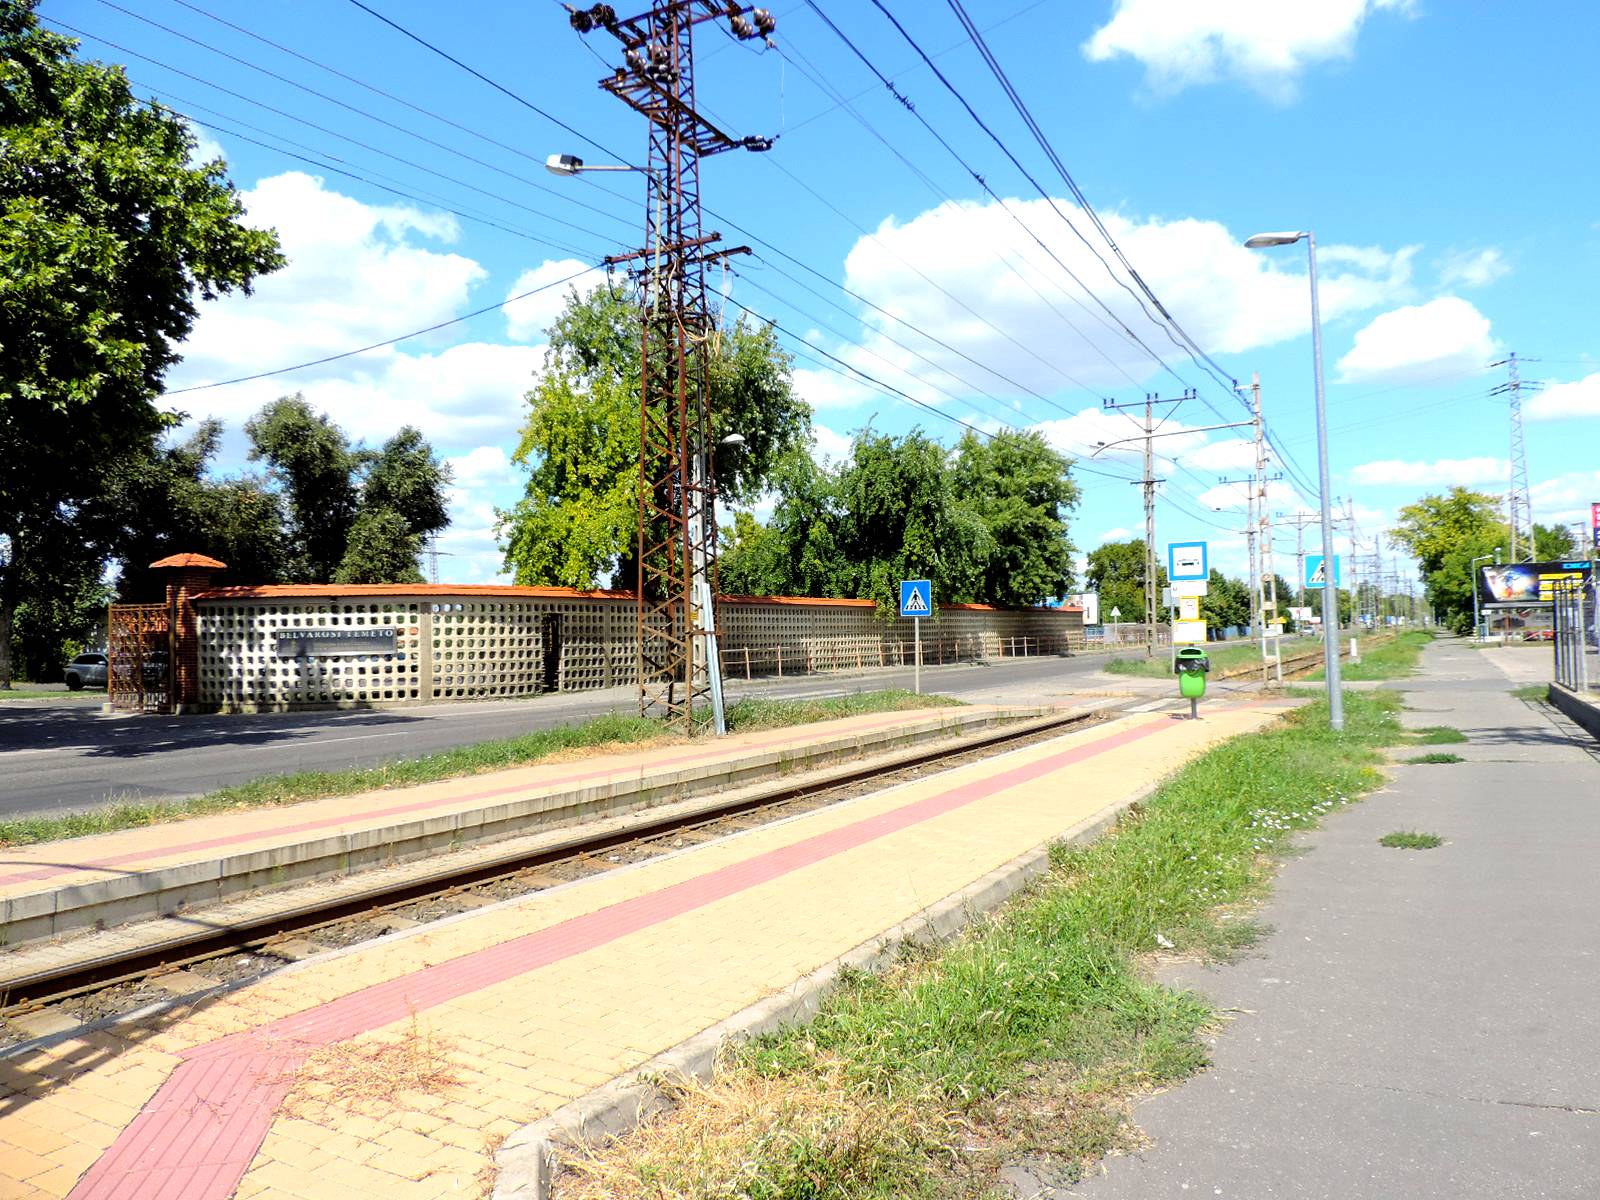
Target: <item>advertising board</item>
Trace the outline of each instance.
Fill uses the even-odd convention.
[[[1566,578],[1589,579],[1591,571],[1590,564],[1582,560],[1559,561],[1493,565],[1485,565],[1479,568],[1478,582],[1480,599],[1488,607],[1515,607],[1548,606],[1552,603],[1552,591],[1555,581]]]

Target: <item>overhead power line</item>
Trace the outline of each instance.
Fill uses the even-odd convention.
[[[602,269],[602,264],[596,264],[470,312],[355,349],[270,370],[204,384],[169,390],[165,395],[178,395],[238,384],[277,376],[350,358],[405,341],[482,316],[533,296],[571,282],[592,271]]]

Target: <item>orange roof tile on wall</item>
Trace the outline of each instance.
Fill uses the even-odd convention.
[[[414,596],[525,599],[582,599],[632,602],[635,598],[632,592],[609,590],[584,590],[560,587],[495,585],[403,584],[280,584],[212,588],[196,595],[193,599],[277,599],[350,597],[357,598]],[[875,607],[874,600],[818,597],[722,595],[717,598],[720,603],[798,606]],[[990,604],[939,604],[941,610],[1006,611]],[[1079,607],[1065,606],[1057,609],[1043,608],[1017,611],[1083,612]],[[184,565],[164,561],[163,565]]]

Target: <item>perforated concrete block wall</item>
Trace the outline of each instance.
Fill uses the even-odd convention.
[[[370,599],[201,601],[194,604],[199,665],[199,698],[202,705],[232,708],[275,708],[336,703],[387,704],[423,701],[430,698],[430,677],[424,661],[428,644],[429,603],[418,597],[389,596]],[[281,657],[278,652],[278,635],[301,630],[369,631],[395,629],[395,653],[328,656]]]
[[[221,708],[286,708],[315,705],[394,704],[523,696],[546,690],[585,690],[636,683],[636,613],[630,598],[499,589],[490,595],[425,587],[417,596],[205,599],[195,602],[200,660],[200,703]],[[734,677],[900,665],[914,661],[910,621],[878,621],[872,604],[827,604],[728,599],[719,606],[718,619],[725,674]],[[1082,644],[1082,615],[1057,611],[945,608],[922,626],[925,664],[1023,654],[1056,653]],[[299,630],[369,630],[395,628],[395,653],[279,656],[277,636]]]

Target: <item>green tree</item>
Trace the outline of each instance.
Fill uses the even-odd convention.
[[[636,579],[640,392],[637,293],[629,286],[613,282],[581,297],[575,292],[551,329],[544,371],[526,398],[528,411],[514,459],[530,473],[524,496],[514,507],[499,513],[499,532],[507,566],[518,583],[593,587],[610,578],[619,587],[633,587]],[[790,359],[780,348],[772,328],[743,321],[719,329],[709,343],[708,376],[715,483],[724,504],[741,505],[761,493],[780,459],[808,441],[810,409],[791,389]],[[723,447],[721,439],[737,432],[743,445]]]
[[[930,578],[936,602],[971,602],[978,596],[984,568],[996,551],[993,535],[975,508],[959,499],[947,449],[918,429],[900,437],[861,431],[854,440],[851,457],[837,476],[837,492],[839,505],[837,587],[831,594],[874,599],[881,615],[897,610],[899,582],[906,579]]]
[[[197,552],[228,563],[227,582],[272,583],[285,578],[284,513],[280,498],[257,475],[215,480],[208,471],[221,443],[222,424],[208,419],[185,441],[157,446],[147,457],[125,460],[110,481],[118,527],[110,538],[118,568],[117,593],[123,601],[153,601],[162,598],[166,581],[147,564],[177,552]]]
[[[1426,596],[1438,620],[1460,634],[1471,630],[1475,582],[1471,559],[1493,553],[1498,548],[1505,554],[1507,529],[1499,517],[1497,497],[1456,486],[1443,495],[1431,495],[1401,509],[1399,522],[1389,533],[1391,541],[1406,548],[1417,563],[1425,583]]]
[[[254,277],[283,265],[275,235],[242,225],[242,207],[220,160],[191,166],[194,138],[179,118],[135,102],[122,69],[74,58],[75,42],[39,28],[32,0],[0,3],[0,412],[0,687],[11,686],[13,620],[25,592],[81,577],[106,551],[88,528],[104,508],[103,482],[112,463],[128,454],[147,452],[155,436],[175,419],[156,406],[165,378],[197,316],[199,302],[234,290],[248,291]]]
[[[1251,616],[1251,597],[1248,583],[1224,576],[1220,571],[1213,569],[1209,573],[1206,596],[1201,601],[1202,614],[1206,620],[1209,635],[1219,636],[1226,630],[1237,627],[1249,628]]]
[[[974,597],[981,602],[1005,606],[1034,605],[1065,594],[1072,587],[1074,547],[1068,534],[1068,516],[1079,500],[1079,491],[1070,473],[1071,460],[1053,449],[1038,432],[1002,431],[985,440],[970,432],[961,437],[953,468],[955,495],[985,525],[991,550],[979,565]]]
[[[353,521],[345,553],[333,578],[337,583],[420,583],[425,581],[418,565],[424,537],[413,529],[401,513],[391,508],[371,507],[362,509]]]
[[[317,413],[298,392],[267,405],[245,425],[251,446],[250,459],[267,463],[268,478],[284,498],[289,520],[287,562],[288,577],[295,582],[326,582],[333,579],[343,560],[361,499],[356,474],[365,461],[361,451],[353,450],[345,433],[324,414]]]
[[[728,532],[720,564],[720,586],[726,593],[759,595],[850,596],[842,573],[844,554],[840,540],[843,505],[838,474],[820,467],[805,449],[795,449],[775,464],[770,480],[777,499],[771,519],[764,526],[748,513],[735,513],[734,528]]]
[[[1535,523],[1533,527],[1534,559],[1538,561],[1551,561],[1573,557],[1578,551],[1577,543],[1571,529],[1562,525],[1550,526]]]
[[[1087,555],[1086,579],[1088,590],[1098,592],[1101,618],[1105,622],[1112,622],[1111,609],[1119,609],[1121,622],[1143,622],[1145,614],[1145,544],[1143,539],[1131,539],[1126,541],[1105,543]],[[1158,563],[1156,586],[1158,590],[1168,582],[1164,566]]]

